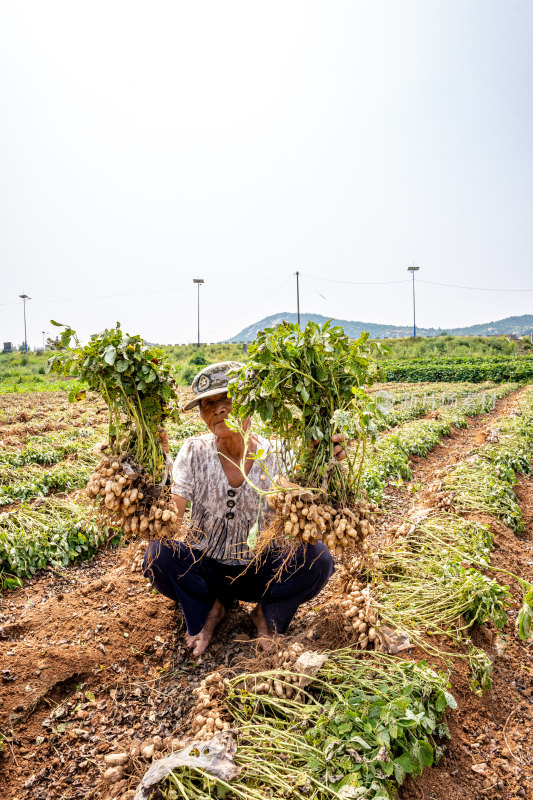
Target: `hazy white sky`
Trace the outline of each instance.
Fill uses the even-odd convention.
[[[301,310],[369,322],[411,323],[411,283],[359,286],[336,282],[408,280],[407,265],[417,263],[421,280],[495,289],[532,289],[533,4],[528,0],[389,0],[158,2],[4,0],[0,12],[0,341],[23,339],[21,292],[28,293],[28,341],[38,346],[51,317],[70,324],[86,336],[120,320],[125,328],[156,342],[186,342],[196,338],[196,297],[193,276],[206,279],[201,291],[201,331],[204,342],[228,338],[262,316],[295,309],[295,269],[301,270]],[[419,282],[417,290],[417,322],[422,326],[452,327],[533,312],[533,292],[455,290]]]

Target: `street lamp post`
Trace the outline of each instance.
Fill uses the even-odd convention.
[[[200,285],[204,283],[204,279],[193,279],[193,283],[197,284],[198,289],[197,310],[198,323],[197,328],[198,326],[197,341],[197,346],[200,347]]]
[[[295,276],[296,274],[296,279],[297,301],[297,323],[300,327],[300,312],[299,291],[299,271],[296,271]]]
[[[25,305],[27,300],[32,299],[26,294],[22,294],[19,296],[22,300],[23,298],[24,314],[24,339],[25,351],[27,354],[27,347],[26,316]]]
[[[414,283],[415,272],[421,268],[417,266],[412,265],[406,269],[412,273],[412,279],[413,279],[412,283],[413,305],[413,338],[416,338],[416,328],[415,305],[415,281]]]

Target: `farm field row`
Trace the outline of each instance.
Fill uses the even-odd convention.
[[[394,527],[394,540],[381,550],[377,548],[360,573],[367,589],[348,571],[340,579],[351,582],[340,603],[333,597],[322,606],[330,630],[343,631],[352,647],[330,651],[307,691],[294,691],[294,677],[300,674],[290,650],[283,654],[287,662],[245,674],[241,673],[224,685],[216,675],[203,681],[190,720],[197,719],[206,700],[216,708],[217,720],[227,720],[237,732],[236,766],[243,768],[243,777],[232,780],[234,796],[266,798],[276,791],[286,797],[391,797],[408,775],[416,776],[442,756],[440,744],[451,734],[442,717],[446,709],[458,707],[453,693],[455,673],[467,667],[468,687],[473,696],[484,696],[493,686],[493,660],[478,643],[477,630],[489,627],[517,640],[526,639],[531,626],[533,589],[521,571],[519,577],[492,562],[495,527],[502,520],[512,535],[523,533],[522,511],[512,490],[518,473],[531,473],[533,404],[533,392],[530,388],[520,395],[511,418],[507,412],[494,418],[488,441],[468,453],[462,461],[450,464],[433,497],[436,508],[415,505],[401,529]],[[394,658],[377,652],[358,659],[354,647],[361,646],[360,622],[350,614],[365,591],[372,613],[400,634],[403,648],[406,636],[425,659]],[[164,798],[191,797],[203,800],[221,784],[206,769],[174,770],[161,789]],[[512,782],[504,767],[484,758],[474,775],[487,775],[481,788],[511,789],[507,796],[521,796],[526,790],[526,768],[512,771]],[[472,464],[481,471],[469,489],[469,502],[454,478]],[[448,663],[448,679],[428,666],[427,661]],[[517,586],[517,598],[503,580],[511,578]],[[527,721],[520,735],[513,727],[513,739],[527,737]],[[525,664],[531,657],[522,643],[522,659]],[[522,610],[513,613],[514,626],[509,624],[512,605]],[[516,451],[526,456],[520,463],[513,460]],[[461,776],[461,783],[470,783],[470,774]],[[404,795],[409,796],[412,783],[406,783]],[[484,515],[482,521],[469,515],[473,512]],[[508,717],[499,732],[504,738]],[[487,567],[496,577],[487,577]]]
[[[519,342],[500,337],[460,337],[445,336],[432,339],[396,339],[380,341],[383,353],[376,355],[390,381],[444,381],[525,380],[531,378],[532,344],[526,340]],[[58,378],[46,372],[48,358],[52,351],[37,353],[0,353],[0,393],[49,392],[79,390],[82,386],[73,378]],[[203,365],[225,360],[245,361],[247,356],[242,344],[212,344],[199,347],[192,345],[169,345],[161,348],[170,358],[178,383],[189,386],[194,375]]]
[[[386,624],[402,631],[416,648],[398,656],[354,650],[358,637],[333,586],[321,606],[302,610],[289,641],[313,649],[336,648],[299,699],[293,695],[292,667],[266,660],[259,669],[243,675],[241,660],[247,649],[246,638],[231,647],[234,678],[222,685],[216,676],[225,650],[215,649],[200,665],[189,663],[173,631],[172,616],[161,608],[161,599],[146,593],[141,577],[129,570],[133,543],[118,557],[105,551],[86,567],[68,567],[60,581],[41,574],[23,588],[4,596],[2,613],[14,654],[1,664],[18,676],[13,691],[25,708],[34,695],[23,688],[36,682],[32,653],[42,653],[41,662],[58,661],[53,677],[61,683],[70,672],[86,676],[83,686],[61,696],[37,745],[32,713],[8,740],[16,753],[20,740],[40,769],[23,766],[5,778],[7,790],[37,800],[56,790],[57,796],[126,797],[149,764],[140,749],[162,754],[189,731],[191,720],[201,712],[192,705],[195,695],[174,694],[184,683],[216,698],[217,713],[237,730],[236,764],[244,769],[227,797],[389,797],[398,783],[405,799],[419,796],[407,777],[434,763],[444,745],[444,765],[454,758],[455,714],[451,714],[451,742],[447,745],[444,713],[458,702],[477,709],[475,692],[486,694],[495,676],[481,633],[500,630],[527,666],[527,651],[513,631],[522,592],[516,579],[499,572],[486,573],[489,563],[496,568],[500,548],[512,541],[517,552],[528,522],[513,490],[518,475],[531,471],[533,390],[516,387],[443,387],[437,392],[416,386],[409,417],[404,387],[391,404],[388,425],[368,455],[366,478],[370,490],[377,484],[383,512],[372,546],[376,557],[364,567],[361,580],[374,613]],[[100,432],[84,428],[87,438],[67,436],[60,413],[53,420],[60,430],[45,431],[42,451],[34,436],[2,451],[2,467],[23,468],[28,464],[61,464],[66,457],[90,451]],[[468,800],[476,798],[490,777],[508,797],[519,797],[529,772],[523,764],[519,777],[492,763],[474,773],[462,757],[460,779]],[[219,781],[200,771],[176,770],[160,788],[165,798],[222,796]],[[419,466],[471,435],[467,426],[487,426],[481,442],[474,439],[453,459],[442,457],[446,466],[417,489]],[[127,759],[115,784],[101,780],[108,767],[103,756],[126,751]],[[170,427],[171,448],[175,453],[184,437],[201,429],[197,419]],[[57,624],[82,610],[87,627],[96,631],[84,646],[74,619],[57,628]],[[66,779],[86,761],[84,794]],[[454,777],[445,772],[446,795],[427,782],[438,800],[454,796]],[[518,712],[504,733],[518,741],[521,731]],[[62,502],[82,507],[76,498],[39,500],[41,508]],[[55,772],[49,766],[59,748],[63,754],[64,768]],[[99,632],[98,618],[109,613],[113,609],[109,624]],[[17,623],[28,641],[25,654],[16,632]],[[156,627],[145,609],[160,608]],[[504,748],[503,726],[492,732]],[[259,687],[270,682],[281,690],[268,692]],[[338,581],[353,581],[353,575],[341,571]],[[173,708],[162,717],[161,698]],[[38,507],[17,504],[15,514]],[[503,567],[526,578],[512,563]],[[319,627],[321,614],[327,618],[327,629]],[[65,553],[53,563],[67,564]],[[119,662],[129,652],[129,667]],[[521,627],[528,624],[527,614],[522,614]],[[407,480],[414,492],[403,489]],[[142,713],[148,706],[158,712]]]
[[[97,411],[92,410],[92,401],[66,406],[64,401],[43,406],[42,396],[34,395],[35,403],[11,415],[5,412],[4,443],[12,443],[0,453],[0,505],[10,509],[0,516],[0,586],[12,586],[49,564],[57,568],[81,557],[88,557],[106,540],[113,539],[117,532],[106,528],[95,518],[92,505],[80,494],[68,501],[62,495],[85,486],[99,459],[92,452],[105,433]],[[409,478],[409,455],[427,452],[444,435],[449,434],[450,425],[465,426],[467,418],[490,410],[498,398],[516,388],[513,384],[487,388],[476,385],[442,386],[436,391],[418,388],[411,394],[402,389],[399,393],[379,391],[383,407],[382,428],[388,429],[401,423],[393,434],[382,435],[368,453],[361,482],[372,499],[380,501],[388,480]],[[180,422],[168,424],[170,453],[174,458],[186,438],[206,429],[198,415],[184,415]],[[36,419],[44,432],[19,436],[25,424],[34,432]],[[437,418],[406,423],[431,411]],[[37,508],[30,504],[39,500]]]
[[[412,382],[423,381],[460,381],[481,382],[490,380],[495,382],[510,381],[531,381],[533,377],[533,360],[532,356],[522,357],[466,357],[441,357],[429,359],[411,359],[407,361],[396,361],[384,360],[382,364],[384,379],[388,381],[408,381]]]

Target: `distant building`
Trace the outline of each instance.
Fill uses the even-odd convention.
[[[3,345],[3,352],[6,353],[12,352],[14,348],[13,347],[13,343],[11,342],[4,342]]]

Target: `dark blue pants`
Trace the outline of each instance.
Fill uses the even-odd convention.
[[[188,633],[193,636],[201,631],[217,598],[227,608],[236,600],[251,602],[260,602],[265,619],[273,631],[284,634],[299,606],[318,594],[334,572],[334,564],[330,553],[322,543],[298,547],[285,565],[287,551],[270,550],[262,557],[260,562],[247,565],[227,565],[205,556],[199,551],[182,542],[159,540],[151,543],[144,555],[143,572],[157,590],[180,605],[183,611]],[[281,573],[276,582],[272,580],[281,567]]]

